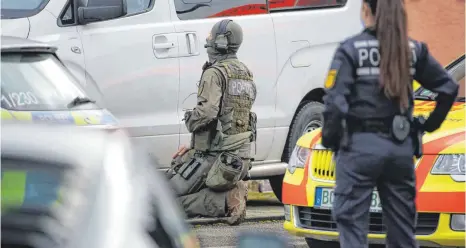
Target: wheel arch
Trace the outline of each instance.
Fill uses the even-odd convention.
[[[323,103],[323,98],[325,95],[325,90],[322,88],[315,88],[307,93],[301,100],[297,107],[295,111],[291,123],[290,121],[290,125],[291,126],[293,122],[297,114],[306,103],[311,102],[318,102]],[[287,134],[287,139],[284,145],[281,160],[283,162],[288,162],[286,157],[287,155],[285,152],[286,146],[288,145],[290,133],[292,131],[291,128],[289,130]]]

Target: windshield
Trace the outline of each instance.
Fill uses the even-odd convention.
[[[71,75],[53,54],[37,53],[22,54],[16,53],[1,55],[1,107],[5,109],[18,111],[63,110],[69,110],[68,105],[78,97],[85,99],[86,95],[79,85]],[[81,105],[79,109],[94,109],[98,108],[94,103]]]
[[[4,19],[20,18],[29,17],[34,15],[40,12],[45,6],[49,0],[1,0],[1,18]]]

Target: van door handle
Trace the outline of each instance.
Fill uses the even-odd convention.
[[[174,48],[176,47],[175,43],[171,42],[167,42],[165,43],[154,43],[153,45],[153,49],[169,49]]]
[[[188,53],[191,54],[196,54],[198,49],[197,50],[197,46],[196,37],[194,33],[189,33],[185,35],[187,36],[186,37],[188,42]]]

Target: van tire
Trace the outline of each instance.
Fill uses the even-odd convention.
[[[298,139],[305,133],[311,131],[311,127],[316,128],[321,127],[322,119],[322,113],[324,110],[324,106],[322,103],[313,101],[308,101],[302,103],[292,122],[290,126],[290,130],[288,135],[287,140],[283,153],[282,157],[282,161],[288,162]],[[269,178],[269,182],[276,197],[281,201],[282,199],[282,187],[284,175],[279,175]]]
[[[338,242],[330,241],[325,241],[309,238],[304,239],[306,240],[307,245],[311,248],[340,248],[340,246]]]

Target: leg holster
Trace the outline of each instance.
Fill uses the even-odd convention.
[[[208,155],[195,154],[194,156],[187,160],[176,170],[174,175],[170,178],[170,182],[177,196],[181,196],[191,194],[197,192],[205,186],[205,182],[207,174],[212,166],[212,162]]]

